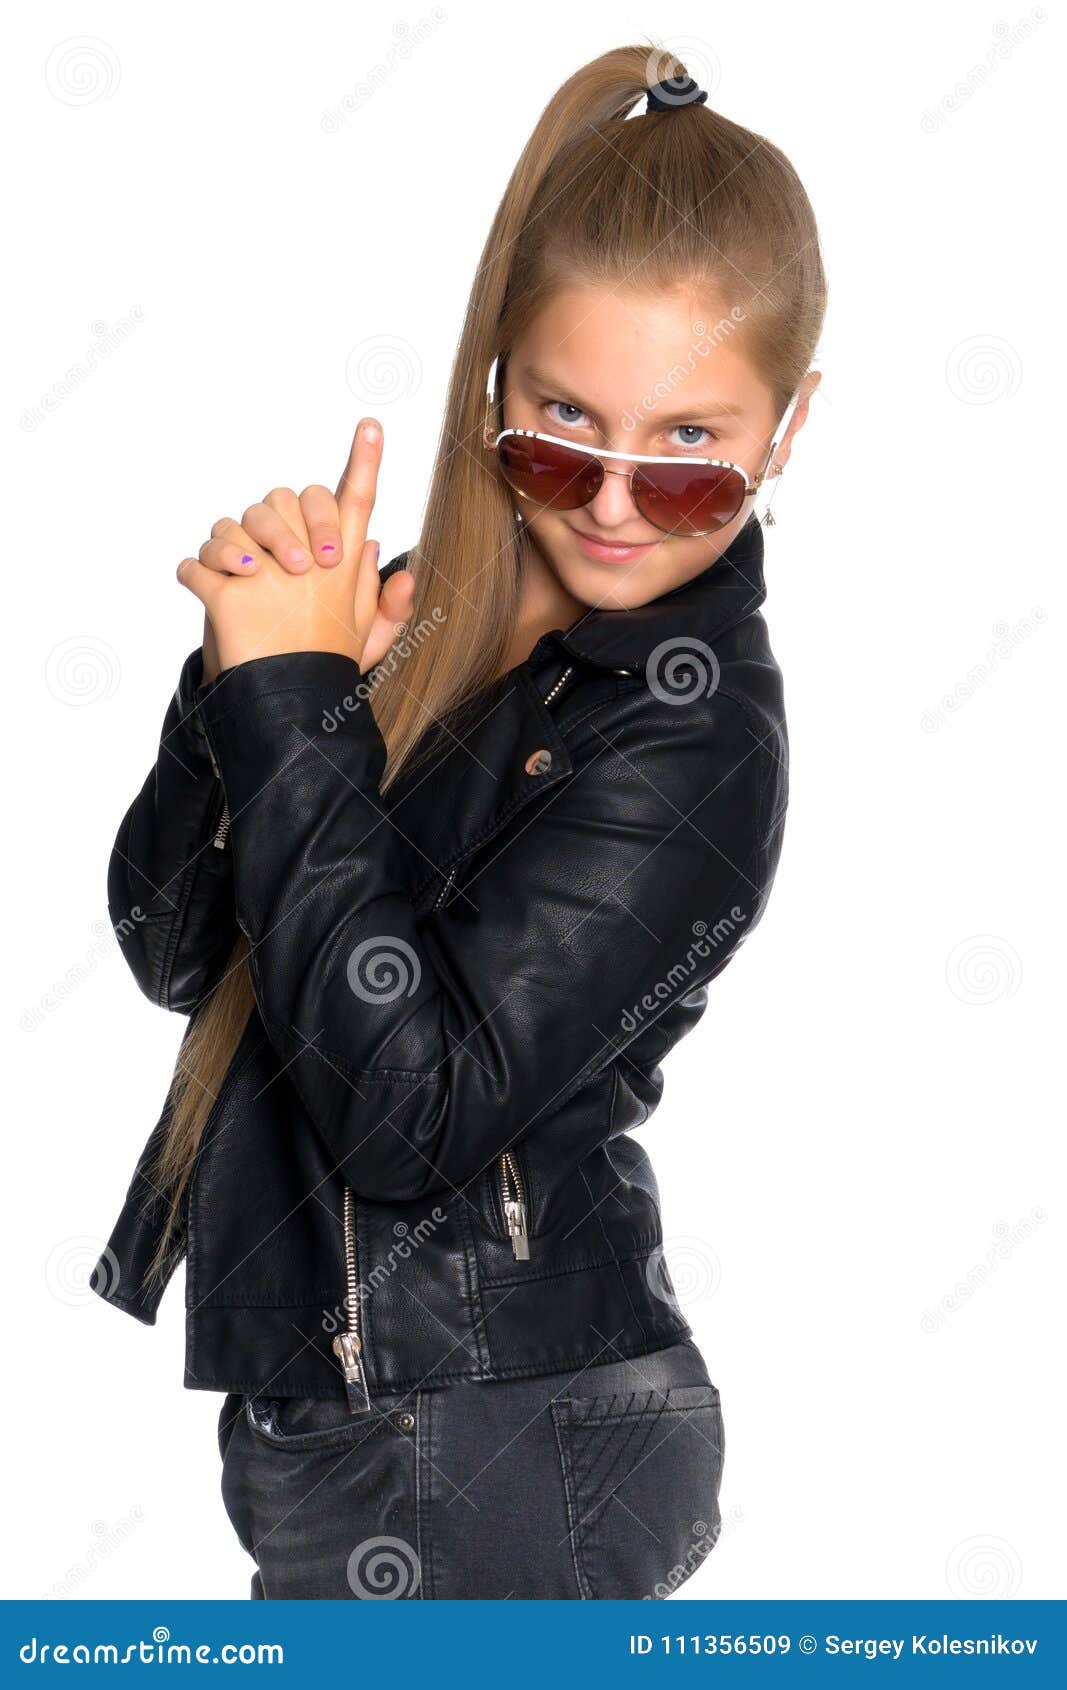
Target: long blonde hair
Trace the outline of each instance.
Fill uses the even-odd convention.
[[[559,88],[542,113],[506,187],[481,254],[456,354],[421,533],[407,560],[415,580],[412,628],[435,624],[432,637],[408,642],[395,682],[385,661],[369,700],[388,752],[383,790],[409,761],[427,724],[446,715],[499,675],[514,634],[525,540],[516,529],[512,499],[481,448],[487,372],[495,355],[503,358],[556,290],[578,282],[666,291],[683,283],[742,309],[748,355],[784,409],[812,361],[825,310],[826,286],[813,210],[795,170],[777,147],[700,103],[625,120],[653,81],[687,74],[680,61],[656,48],[634,45],[613,49],[582,67]],[[242,934],[222,980],[193,1015],[168,1094],[169,1121],[153,1179],[170,1200],[168,1223],[148,1273],[162,1275],[207,1116],[255,1004]]]

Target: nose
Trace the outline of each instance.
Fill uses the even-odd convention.
[[[585,509],[598,528],[605,532],[638,522],[645,528],[649,526],[636,508],[631,494],[629,472],[621,468],[612,468],[608,463],[601,487],[594,498]]]

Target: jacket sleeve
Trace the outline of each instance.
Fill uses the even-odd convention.
[[[626,711],[585,725],[571,775],[525,809],[462,893],[443,908],[416,920],[400,868],[405,856],[378,794],[386,751],[369,707],[356,709],[331,733],[323,721],[359,683],[358,665],[337,653],[306,652],[249,661],[224,672],[200,704],[230,805],[238,918],[250,941],[253,987],[269,1038],[353,1190],[370,1199],[405,1201],[462,1184],[600,1071],[669,1006],[716,974],[760,914],[765,837],[769,757],[737,702],[718,695],[686,711],[631,693]]]
[[[221,977],[238,932],[234,902],[232,859],[229,850],[213,846],[224,805],[223,788],[214,770],[210,748],[196,710],[196,692],[202,681],[202,654],[199,647],[187,656],[163,723],[156,762],[121,823],[110,858],[107,883],[109,915],[125,959],[142,991],[157,1005],[189,1015]]]

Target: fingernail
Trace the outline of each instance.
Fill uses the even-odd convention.
[[[255,561],[251,554],[243,554],[240,561],[242,566],[246,568],[253,566]]]
[[[333,552],[335,549],[334,545],[329,543],[320,543],[320,551],[325,552]]]
[[[376,442],[380,436],[380,430],[377,424],[371,421],[369,421],[363,424],[362,433],[364,440],[370,443]]]
[[[374,561],[376,565],[378,563],[380,556],[380,544],[375,542]]]
[[[306,564],[312,562],[305,550],[299,547],[294,547],[287,554],[287,560],[293,564]]]

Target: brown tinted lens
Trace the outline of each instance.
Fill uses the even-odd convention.
[[[665,531],[686,534],[707,534],[727,525],[739,513],[744,501],[746,480],[738,469],[695,463],[640,464],[636,466],[632,482],[634,502],[645,519]]]
[[[516,491],[539,505],[560,509],[575,509],[589,503],[601,485],[604,470],[598,460],[579,452],[538,439],[520,435],[508,435],[499,441],[497,448],[498,461],[505,478]]]

